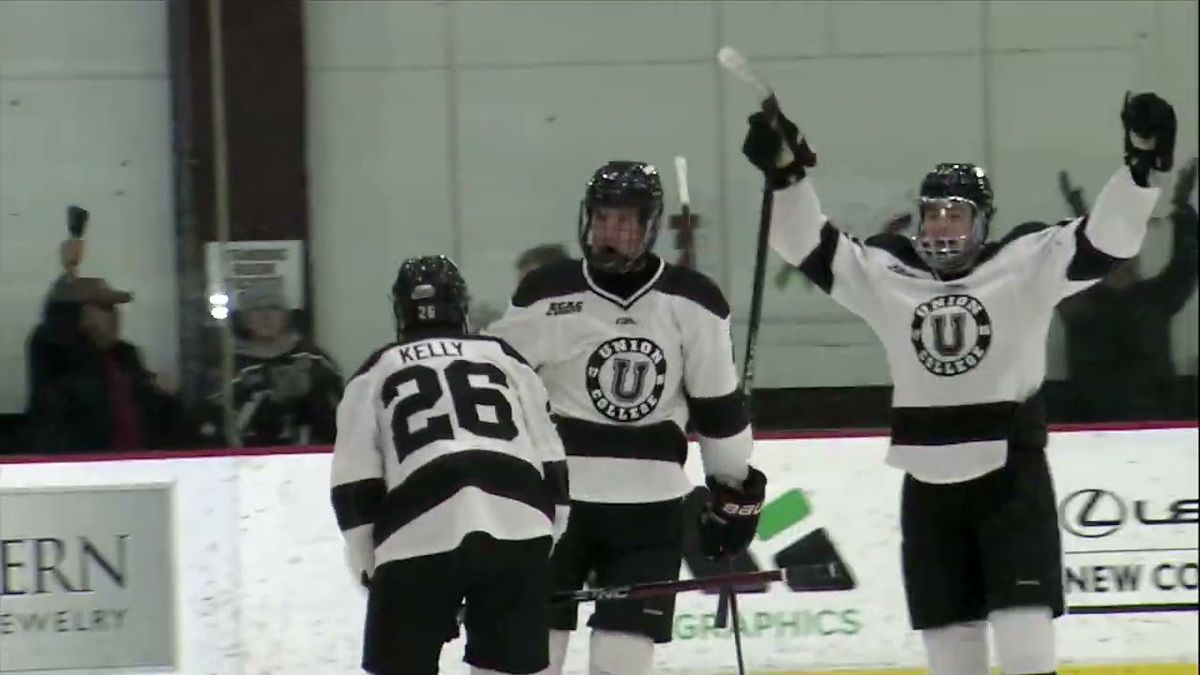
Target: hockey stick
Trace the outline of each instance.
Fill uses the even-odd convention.
[[[773,192],[769,175],[764,182],[759,215],[759,227],[757,236],[750,312],[742,376],[742,390],[748,401],[752,398],[755,373],[757,338],[760,325],[770,219],[773,202]],[[740,80],[753,87],[758,95],[763,112],[774,118],[779,110],[778,102],[773,91],[751,70],[748,60],[734,48],[726,46],[719,50],[717,57],[722,67]],[[730,588],[720,594],[714,623],[716,627],[725,627],[728,621],[734,589]],[[735,636],[735,642],[738,648],[739,669],[741,665],[740,634],[736,612],[733,616]],[[732,571],[732,559],[729,566]]]
[[[728,590],[721,597],[728,597],[729,607],[729,613],[732,618],[732,630],[734,639],[736,658],[738,670],[738,675],[746,675],[740,628],[740,621],[738,612],[737,593],[732,587],[728,587]],[[730,560],[730,570],[733,568],[732,557]]]
[[[817,592],[843,589],[846,570],[836,563],[810,565],[799,565],[778,569],[736,573],[686,580],[651,582],[631,585],[555,592],[550,600],[555,604],[562,604],[621,599],[637,599],[658,597],[699,590],[713,590],[733,586],[759,585],[774,581],[784,581],[794,590],[802,592]]]
[[[724,587],[719,595],[717,611],[714,621],[714,628],[725,628],[731,619],[734,639],[736,661],[739,675],[745,675],[745,668],[744,657],[741,640],[740,623],[737,606],[737,589],[731,584]],[[733,557],[728,557],[727,562],[730,575],[735,573],[735,566]]]
[[[686,157],[677,155],[674,160],[682,221],[679,240],[683,245],[681,265],[691,268],[695,268],[695,249],[693,235],[691,228],[690,203],[690,194],[688,181]]]
[[[756,246],[751,305],[742,378],[742,390],[748,397],[752,394],[755,371],[757,336],[760,323],[770,219],[773,200],[770,177],[764,183]],[[761,110],[773,118],[779,113],[779,104],[774,92],[751,70],[748,60],[734,48],[726,46],[719,50],[717,57],[721,65],[734,76],[753,87],[760,98]]]

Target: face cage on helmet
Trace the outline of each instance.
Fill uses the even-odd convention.
[[[964,197],[950,196],[951,197],[928,198],[923,197],[918,200],[916,214],[917,230],[912,239],[914,247],[921,258],[935,272],[952,273],[964,270],[973,263],[986,239],[989,215],[979,208],[975,201]],[[924,208],[927,204],[956,202],[968,204],[972,209],[973,216],[971,230],[968,235],[954,238],[928,238],[923,236],[924,224]]]
[[[662,213],[661,202],[656,204],[652,202],[645,205],[634,203],[608,202],[595,204],[594,206],[616,208],[628,207],[637,208],[639,215],[639,222],[642,227],[642,241],[637,251],[632,257],[617,253],[609,255],[594,253],[588,240],[591,229],[591,209],[586,198],[581,201],[578,220],[578,231],[579,241],[585,260],[591,265],[603,271],[618,274],[634,270],[647,255],[656,241]]]

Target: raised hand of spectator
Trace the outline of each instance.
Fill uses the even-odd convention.
[[[59,249],[60,263],[65,274],[70,278],[76,278],[78,275],[78,270],[85,252],[85,243],[83,239],[70,238],[63,241],[60,245]]]
[[[1083,217],[1087,212],[1087,207],[1081,189],[1074,187],[1071,182],[1068,172],[1062,169],[1058,174],[1060,192],[1069,206],[1074,217]]]
[[[68,239],[61,243],[59,251],[61,265],[67,278],[72,279],[76,278],[85,250],[83,237],[90,215],[87,210],[75,205],[70,205],[67,210],[67,221]]]

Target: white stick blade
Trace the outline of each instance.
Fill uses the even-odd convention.
[[[690,195],[688,183],[687,164],[685,156],[677,156],[674,161],[677,178],[677,182],[679,193],[679,201],[682,206],[686,206],[690,205]]]
[[[757,89],[761,97],[765,99],[771,95],[770,89],[753,72],[747,59],[735,48],[728,46],[724,46],[718,51],[717,58],[722,67],[739,79],[751,85]]]

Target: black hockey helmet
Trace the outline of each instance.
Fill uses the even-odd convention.
[[[455,263],[443,255],[407,258],[401,265],[392,288],[393,311],[398,337],[417,329],[447,329],[466,333],[468,325],[468,292],[466,283]]]
[[[918,226],[914,241],[915,248],[925,262],[936,272],[960,272],[973,264],[987,238],[991,219],[994,213],[994,194],[988,177],[981,167],[968,163],[942,163],[924,177],[919,190],[917,222]],[[973,210],[973,224],[970,234],[960,238],[930,237],[924,231],[924,213],[931,208],[942,207],[954,202],[967,203]]]
[[[588,263],[601,270],[614,273],[624,273],[638,268],[653,247],[657,238],[663,209],[663,188],[657,169],[649,164],[637,161],[610,161],[596,170],[588,182],[580,209],[578,227],[580,246]],[[593,210],[600,207],[636,207],[642,230],[641,241],[636,253],[627,255],[609,248],[594,248],[590,242]]]

